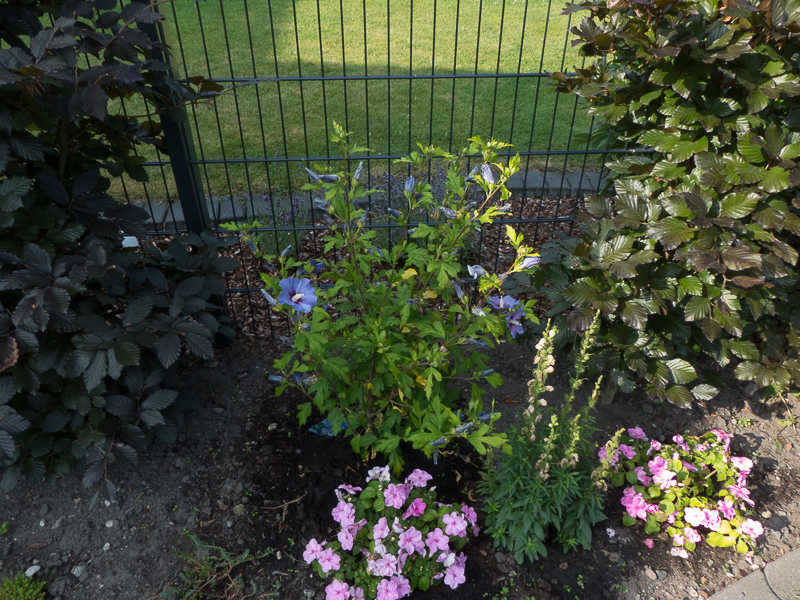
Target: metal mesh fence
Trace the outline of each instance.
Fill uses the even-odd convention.
[[[333,120],[341,123],[371,150],[350,159],[361,161],[371,186],[383,190],[378,200],[384,210],[401,198],[403,171],[393,161],[415,150],[417,141],[458,153],[471,136],[492,137],[515,145],[504,156],[522,155],[521,173],[508,183],[518,200],[511,222],[534,227],[534,238],[571,223],[570,213],[584,194],[598,190],[602,183],[602,165],[609,150],[590,149],[587,140],[578,135],[593,125],[577,98],[557,94],[548,77],[552,71],[570,71],[582,63],[568,35],[574,16],[560,14],[562,5],[543,0],[219,0],[175,0],[163,8],[176,77],[185,81],[200,75],[227,87],[227,92],[188,108],[186,122],[179,125],[189,168],[173,174],[175,158],[153,153],[145,164],[151,174],[151,183],[124,181],[119,184],[130,201],[141,202],[153,217],[153,232],[169,234],[185,230],[192,211],[206,207],[212,228],[231,220],[257,220],[265,248],[278,253],[286,241],[310,254],[319,250],[315,233],[325,227],[315,223],[311,197],[299,190],[306,180],[303,166],[341,167],[341,150],[328,142]],[[253,275],[246,273],[230,285],[229,297],[245,298],[246,311],[261,300]],[[492,251],[480,235],[478,255]],[[432,183],[444,175],[433,170],[429,175]],[[192,177],[188,193],[180,180]],[[149,113],[147,106],[124,108]]]

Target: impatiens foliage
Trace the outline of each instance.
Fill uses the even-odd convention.
[[[305,423],[315,407],[331,424],[333,433],[350,436],[352,447],[365,458],[370,450],[385,454],[394,470],[402,468],[401,442],[409,442],[431,456],[456,437],[465,438],[478,450],[505,445],[505,436],[491,433],[491,423],[480,422],[484,392],[481,381],[498,386],[502,378],[486,367],[487,356],[479,349],[522,334],[527,322],[536,320],[532,312],[533,299],[524,303],[503,293],[503,284],[509,273],[535,269],[539,258],[523,244],[523,237],[507,226],[508,240],[518,253],[507,273],[490,274],[480,265],[462,266],[458,259],[466,236],[503,213],[496,204],[509,198],[504,183],[518,166],[518,156],[507,166],[500,164],[497,152],[504,144],[474,138],[468,152],[482,155],[481,168],[470,183],[461,173],[459,159],[432,147],[407,159],[414,173],[406,182],[402,207],[377,216],[369,211],[370,193],[358,180],[357,172],[313,176],[308,189],[321,196],[314,200],[331,228],[325,238],[324,256],[308,262],[296,261],[289,247],[279,256],[266,256],[264,296],[274,312],[288,316],[292,349],[274,364],[283,381],[278,394],[291,384],[311,400],[300,406],[300,422]],[[447,190],[443,199],[435,199],[424,175],[435,156],[448,164]],[[341,145],[343,156],[360,151],[337,124],[333,141]],[[479,280],[477,284],[464,284],[456,278],[467,273]],[[483,193],[481,202],[473,201],[473,187]],[[391,225],[393,229],[368,227],[371,219],[377,224]],[[243,235],[253,240],[247,228]]]
[[[604,344],[593,359],[596,366],[613,369],[614,384],[630,388],[632,372],[644,380],[648,392],[681,406],[717,393],[708,374],[698,378],[694,357],[704,353],[723,366],[735,360],[737,377],[777,389],[800,384],[800,314],[797,255],[800,226],[800,62],[800,5],[790,0],[768,0],[755,4],[738,1],[641,1],[589,0],[569,5],[566,11],[589,11],[573,32],[584,56],[598,58],[573,76],[555,74],[560,87],[587,100],[590,114],[604,123],[596,138],[652,150],[627,156],[610,164],[613,197],[590,196],[580,239],[565,241],[550,258],[547,295],[556,303],[552,314],[571,308],[569,327],[580,330],[588,327],[593,309],[606,316],[599,340]]]
[[[315,538],[308,541],[303,556],[304,560],[315,567],[319,575],[324,578],[333,575],[334,579],[325,588],[327,600],[358,599],[396,600],[406,596],[416,589],[425,590],[442,582],[454,589],[464,582],[466,557],[463,553],[456,554],[467,542],[469,535],[479,535],[476,511],[467,505],[447,505],[436,502],[435,488],[427,488],[431,475],[419,469],[414,470],[402,484],[392,479],[388,467],[370,469],[366,489],[342,484],[336,491],[338,502],[331,515],[339,525],[336,541],[319,543]]]
[[[753,465],[749,458],[730,455],[730,434],[715,429],[700,437],[673,436],[671,444],[649,439],[641,428],[632,428],[622,435],[618,449],[600,449],[600,458],[611,462],[616,472],[610,477],[614,486],[626,486],[621,502],[625,509],[624,524],[631,526],[643,520],[646,535],[662,532],[672,541],[671,555],[687,558],[703,538],[710,546],[731,547],[751,558],[756,538],[763,534],[763,527],[759,522],[743,516],[743,512],[754,505],[745,486]]]

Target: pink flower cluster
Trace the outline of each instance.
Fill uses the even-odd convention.
[[[741,538],[748,545],[747,557],[752,556],[753,540],[764,534],[764,527],[757,521],[742,518],[738,510],[755,504],[750,498],[750,491],[744,487],[755,463],[747,457],[730,456],[731,434],[716,429],[699,438],[675,435],[669,445],[648,438],[644,431],[639,427],[628,429],[628,444],[622,443],[610,461],[618,468],[636,474],[635,486],[629,486],[624,490],[621,503],[631,518],[660,523],[671,538],[673,546],[670,552],[673,556],[688,558],[688,554],[703,538],[702,529],[708,532],[710,543],[719,544],[726,540]],[[708,478],[716,475],[713,481],[724,482],[715,497],[705,498],[703,490],[708,490]],[[617,473],[618,485],[625,483],[624,473]],[[607,457],[605,447],[598,452],[601,458]],[[653,548],[653,539],[646,539],[647,548]],[[627,461],[619,463],[620,455],[624,455]]]
[[[323,574],[351,571],[354,562],[370,576],[376,578],[370,586],[356,587],[335,578],[326,588],[326,600],[364,599],[365,595],[382,600],[397,600],[411,594],[410,576],[415,581],[422,576],[442,581],[453,589],[465,581],[466,556],[453,550],[462,546],[470,528],[478,536],[477,515],[474,509],[466,505],[448,507],[437,522],[429,510],[434,499],[421,492],[433,477],[420,469],[414,470],[402,484],[392,482],[388,467],[370,469],[367,480],[371,496],[359,496],[367,499],[365,505],[357,495],[363,489],[342,484],[336,491],[338,502],[332,511],[333,518],[340,526],[337,538],[340,550],[354,554],[340,556],[336,551],[337,542],[329,546],[314,539],[309,541],[302,556],[308,564],[316,563]],[[376,494],[382,496],[384,508],[375,514],[373,500]],[[423,522],[421,518],[427,510],[429,514]],[[367,517],[357,521],[357,514]],[[377,520],[369,519],[371,511]]]

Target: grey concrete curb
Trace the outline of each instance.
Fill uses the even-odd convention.
[[[796,550],[770,563],[762,570],[752,573],[711,596],[708,600],[800,600],[800,550]]]

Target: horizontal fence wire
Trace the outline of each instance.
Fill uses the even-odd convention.
[[[187,107],[187,125],[192,137],[204,196],[193,201],[206,204],[215,230],[224,235],[223,222],[258,220],[255,230],[265,252],[277,253],[290,244],[301,259],[322,254],[318,235],[327,228],[316,220],[311,194],[300,190],[307,180],[303,167],[337,171],[363,162],[367,186],[382,190],[371,197],[369,226],[388,233],[388,244],[394,239],[385,211],[399,204],[408,167],[395,162],[415,150],[417,142],[460,154],[466,171],[480,158],[463,152],[469,137],[495,138],[514,145],[500,157],[504,161],[519,153],[522,173],[512,181],[514,196],[520,198],[506,223],[532,228],[535,240],[541,231],[572,231],[572,213],[586,193],[601,191],[606,160],[618,154],[646,151],[638,148],[616,148],[591,146],[585,133],[595,125],[577,97],[558,94],[550,78],[552,71],[572,72],[584,64],[569,39],[574,17],[551,0],[260,0],[174,0],[163,8],[172,45],[175,76],[184,83],[199,75],[225,86],[226,93]],[[169,157],[152,152],[143,165],[150,174],[150,184],[125,180],[121,184],[129,201],[140,203],[152,216],[154,233],[175,234],[186,230],[187,198],[178,199]],[[229,284],[228,295],[239,302],[233,313],[241,323],[251,319],[256,305],[263,305],[257,273],[245,269]],[[371,150],[343,161],[341,148],[329,142],[333,120],[340,123]],[[495,267],[499,264],[501,238],[479,234],[475,243],[477,256],[493,255]],[[446,175],[434,165],[427,175],[435,190]],[[247,246],[238,239],[235,253],[246,258]]]

